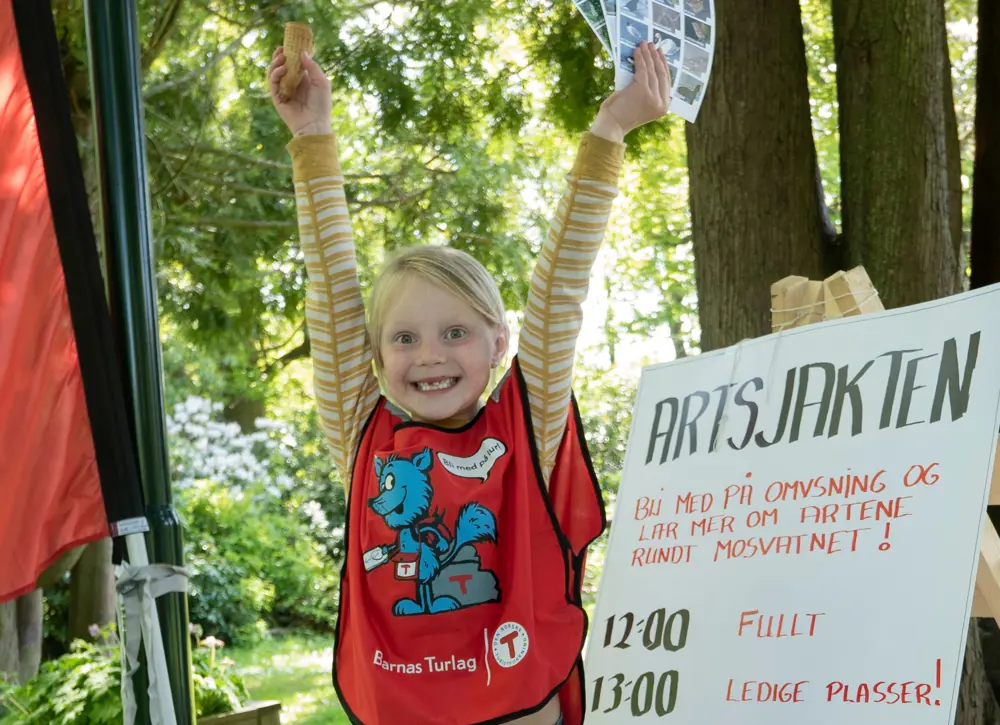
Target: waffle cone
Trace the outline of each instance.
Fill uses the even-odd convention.
[[[283,101],[289,100],[299,85],[302,75],[301,53],[305,51],[311,54],[313,50],[313,36],[310,26],[304,23],[294,22],[285,23],[283,45],[287,72],[282,78],[279,84],[279,95]]]

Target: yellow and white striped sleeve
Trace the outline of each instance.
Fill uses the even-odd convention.
[[[583,137],[574,166],[567,178],[568,186],[558,206],[533,274],[518,344],[518,356],[526,384],[535,440],[544,476],[547,483],[565,430],[570,399],[577,340],[582,326],[582,305],[587,297],[592,267],[603,241],[614,200],[619,195],[618,181],[626,146],[588,133]]]
[[[380,392],[372,366],[372,351],[365,327],[365,312],[357,272],[353,235],[334,134],[298,136],[286,147],[292,158],[300,240],[309,280],[306,303],[306,322],[309,332],[314,370],[314,390],[323,429],[345,488],[349,487],[354,454],[361,429],[377,402]]]

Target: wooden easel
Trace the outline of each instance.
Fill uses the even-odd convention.
[[[771,290],[772,330],[776,332],[825,320],[885,310],[863,266],[846,271],[840,271],[822,281],[815,281],[799,276],[788,276],[773,284]],[[987,519],[984,525],[972,612],[972,617],[993,617],[1000,625],[1000,536],[991,521]],[[1000,442],[998,442],[988,501],[990,505],[1000,505]]]

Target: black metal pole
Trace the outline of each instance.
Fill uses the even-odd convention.
[[[136,0],[87,0],[86,8],[100,174],[104,239],[108,263],[110,305],[120,355],[127,374],[126,387],[129,397],[148,519],[151,529],[147,537],[149,562],[183,566],[181,522],[172,504],[162,382],[163,381],[143,126]],[[177,725],[189,725],[195,722],[187,600],[184,594],[167,594],[157,601]],[[136,694],[144,705],[146,683],[137,683]]]

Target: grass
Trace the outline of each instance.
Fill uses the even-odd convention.
[[[254,701],[268,700],[282,702],[281,725],[348,725],[349,721],[339,704],[331,681],[332,639],[310,635],[294,634],[268,640],[253,648],[232,650],[227,653],[237,664]]]

